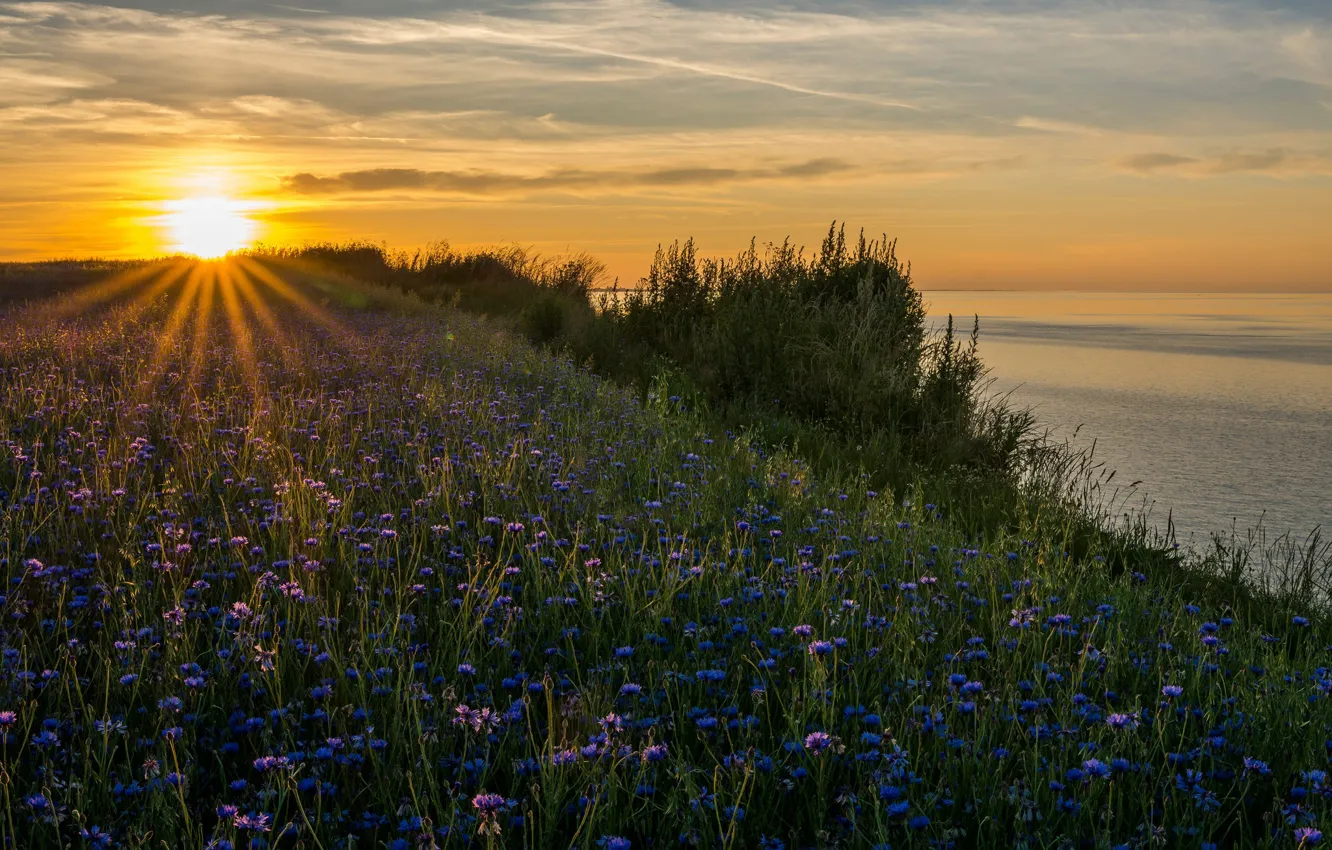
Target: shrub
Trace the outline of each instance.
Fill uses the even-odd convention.
[[[891,240],[861,238],[849,245],[844,229],[833,224],[818,253],[810,257],[787,241],[759,251],[754,243],[733,259],[699,259],[693,240],[659,248],[651,268],[638,289],[609,298],[583,338],[568,338],[569,347],[598,371],[648,385],[666,362],[685,372],[707,401],[735,423],[767,423],[783,418],[817,426],[861,445],[872,439],[885,452],[880,467],[899,461],[932,466],[971,465],[1008,470],[1030,425],[1026,415],[983,402],[984,368],[977,354],[976,327],[966,344],[955,336],[952,319],[938,332],[927,329],[924,304]]]

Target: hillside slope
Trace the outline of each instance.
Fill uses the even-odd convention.
[[[1329,679],[1322,628],[1298,617],[1265,634],[1262,622],[1188,598],[1162,576],[1104,569],[1096,554],[1065,556],[1062,537],[1037,525],[978,543],[920,493],[878,494],[857,480],[816,479],[796,457],[762,455],[661,398],[651,403],[532,348],[489,320],[346,282],[309,280],[248,259],[93,289],[11,313],[0,347],[0,418],[7,460],[0,468],[4,590],[0,712],[5,802],[0,841],[19,847],[278,846],[640,846],[807,847],[913,845],[1307,844],[1328,805]]]

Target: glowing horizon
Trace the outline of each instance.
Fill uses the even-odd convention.
[[[1332,290],[1332,254],[1322,246],[1332,225],[1332,8],[1310,0],[1138,3],[1086,8],[1069,0],[982,0],[960,11],[908,0],[767,5],[748,0],[459,3],[427,13],[406,0],[387,0],[369,12],[342,0],[288,7],[251,0],[122,0],[114,5],[0,2],[0,259],[222,252],[248,244],[363,239],[409,249],[443,238],[458,246],[518,242],[546,253],[588,250],[626,283],[644,272],[657,243],[693,236],[707,254],[731,254],[753,238],[815,244],[832,219],[896,238],[921,287]]]

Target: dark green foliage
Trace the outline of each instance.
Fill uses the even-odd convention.
[[[557,341],[564,335],[567,326],[566,313],[572,308],[567,298],[558,293],[540,292],[518,314],[519,327],[527,338],[536,344],[549,345]]]
[[[692,240],[660,248],[640,288],[607,297],[595,320],[565,340],[572,352],[596,370],[647,387],[668,363],[687,386],[734,425],[754,426],[771,438],[784,433],[806,443],[810,436],[848,443],[876,471],[965,466],[1010,472],[1030,421],[1025,415],[983,402],[984,368],[977,354],[975,327],[968,342],[957,339],[950,316],[946,329],[928,330],[924,305],[891,241],[860,238],[849,245],[843,229],[833,225],[817,254],[809,256],[788,241],[760,252],[754,244],[733,259],[699,259]]]

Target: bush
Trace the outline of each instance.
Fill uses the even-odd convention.
[[[540,293],[519,313],[518,320],[519,328],[531,342],[541,345],[549,345],[562,337],[566,329],[565,313],[568,308],[567,298],[555,293]]]
[[[769,424],[781,419],[820,426],[819,439],[838,434],[861,446],[872,440],[882,453],[878,465],[974,466],[1010,470],[1030,424],[1027,415],[983,402],[984,370],[977,353],[976,326],[966,344],[956,337],[952,321],[937,333],[928,330],[923,302],[893,241],[860,239],[849,245],[843,229],[833,224],[817,255],[808,256],[789,241],[758,251],[754,243],[734,259],[699,259],[692,240],[659,248],[651,268],[638,289],[611,297],[581,337],[567,338],[569,347],[598,371],[647,386],[667,362],[686,374],[705,399],[735,424]]]

